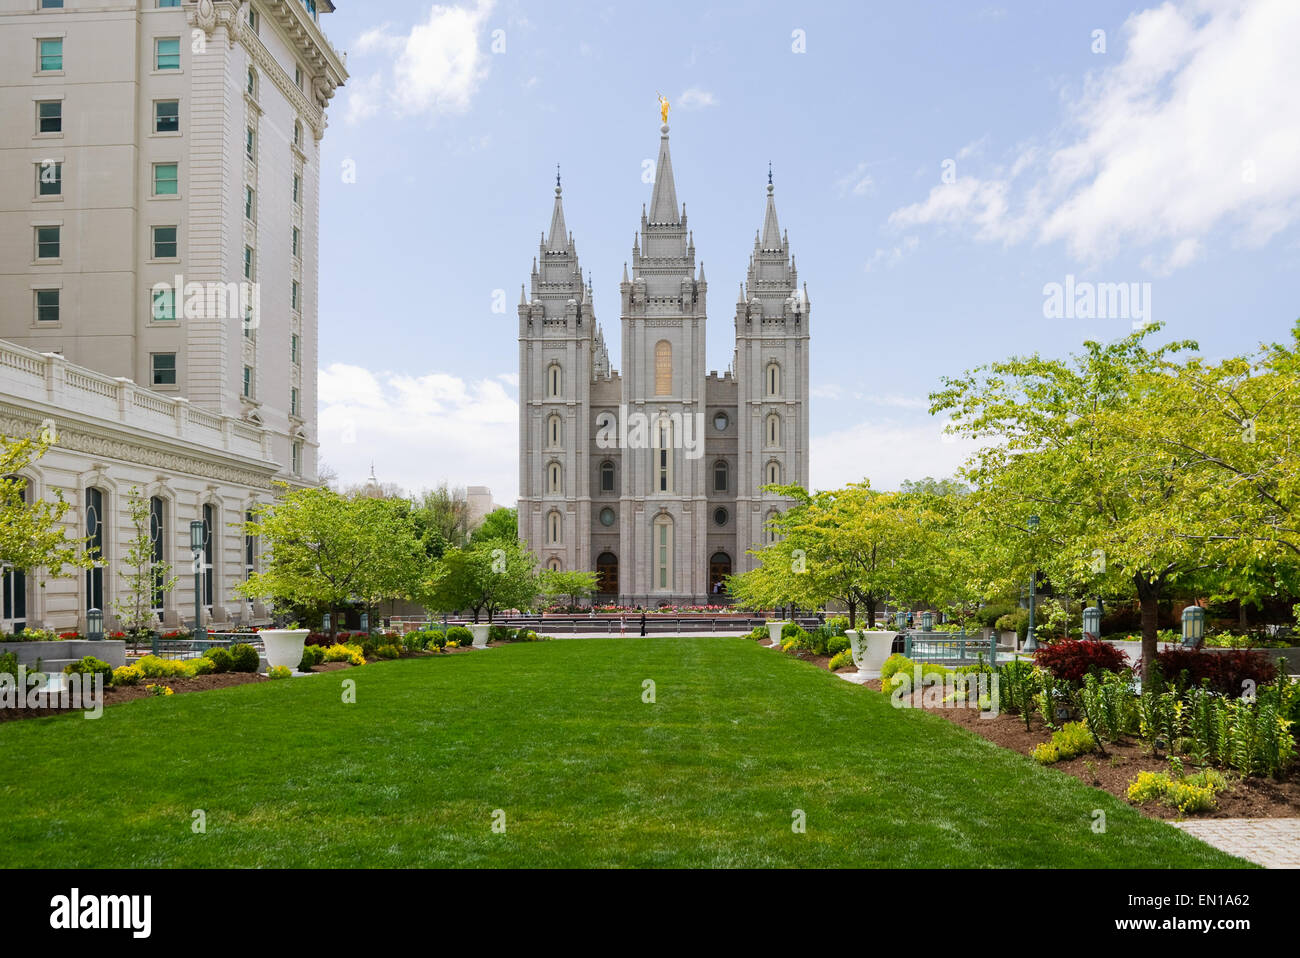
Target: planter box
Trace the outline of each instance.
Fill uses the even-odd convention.
[[[116,668],[126,665],[126,643],[122,640],[108,640],[97,642],[85,640],[11,643],[0,643],[0,652],[16,652],[20,664],[30,669],[34,668],[39,658],[45,668],[54,672],[53,663],[61,663],[56,671],[62,671],[62,664],[79,660],[87,656],[93,656]]]
[[[473,635],[473,647],[481,649],[487,648],[491,626],[484,624],[471,624],[468,627]]]
[[[265,647],[265,657],[268,669],[282,666],[296,672],[302,660],[306,640],[310,633],[306,630],[269,630],[258,633]]]
[[[878,677],[884,663],[890,656],[896,635],[894,631],[866,631],[850,630],[847,634],[850,639],[853,659],[860,673],[874,673],[874,677]]]

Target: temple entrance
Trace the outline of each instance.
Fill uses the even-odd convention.
[[[710,595],[726,595],[726,580],[732,573],[732,559],[725,553],[717,553],[710,559],[709,576],[709,589]]]
[[[603,595],[617,595],[619,588],[619,569],[618,558],[611,553],[606,552],[599,556],[596,563],[597,583],[597,592]]]

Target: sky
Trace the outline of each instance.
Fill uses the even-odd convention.
[[[1145,321],[1166,324],[1157,339],[1194,339],[1211,358],[1286,339],[1300,314],[1300,9],[1297,0],[1189,0],[1146,6],[1120,2],[737,2],[573,3],[342,1],[321,27],[347,59],[351,78],[332,103],[322,153],[320,415],[321,459],[347,485],[370,475],[413,491],[442,484],[490,486],[499,504],[517,497],[517,302],[551,215],[557,163],[563,175],[565,211],[615,366],[620,353],[619,280],[650,192],[659,135],[658,93],[670,99],[674,174],[709,281],[708,366],[721,371],[731,364],[735,297],[763,214],[770,162],[778,211],[811,301],[811,482],[818,489],[869,479],[875,489],[955,473],[972,450],[929,415],[929,395],[945,377],[1012,355],[1068,356],[1088,340],[1117,340]]]

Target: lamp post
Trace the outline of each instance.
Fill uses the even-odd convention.
[[[1038,648],[1035,631],[1036,593],[1037,570],[1035,566],[1031,572],[1031,578],[1029,592],[1029,613],[1027,635],[1024,651],[1035,652]],[[1040,519],[1037,515],[1029,516],[1027,527],[1031,536],[1035,534],[1039,526]]]
[[[90,641],[97,642],[103,641],[103,614],[102,610],[93,608],[88,610],[87,615],[87,626],[88,638]]]
[[[930,632],[933,630],[934,620],[933,612],[928,611],[923,613],[921,619],[923,632]]]
[[[1094,606],[1083,610],[1083,638],[1088,640],[1100,641],[1102,609]]]
[[[1183,645],[1190,648],[1199,648],[1204,641],[1205,621],[1205,610],[1198,605],[1185,607],[1182,614]]]
[[[896,628],[898,632],[905,632],[907,627],[907,613],[901,610],[896,612],[895,619]]]
[[[204,520],[193,520],[190,526],[193,561],[195,604],[195,625],[194,638],[201,641],[207,635],[203,623],[203,590],[202,585],[203,563],[203,551],[206,544],[207,529]]]

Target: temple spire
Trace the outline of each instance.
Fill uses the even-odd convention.
[[[661,128],[661,140],[656,170],[655,183],[649,213],[649,222],[656,224],[679,224],[679,214],[669,146],[669,128],[666,122]]]
[[[781,231],[779,225],[774,198],[774,187],[771,180],[771,172],[769,169],[769,182],[767,188],[767,203],[764,223],[760,245],[763,250],[779,250],[784,248]]]
[[[562,187],[560,183],[559,168],[557,164],[557,172],[555,192],[556,197],[549,236],[545,242],[546,249],[553,251],[569,249],[569,235],[565,222],[562,201]]]

